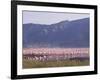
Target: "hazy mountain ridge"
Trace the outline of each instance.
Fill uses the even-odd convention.
[[[64,21],[57,23],[49,25],[37,24],[33,24],[31,23],[27,24],[23,24],[23,47],[89,47],[89,18],[83,18],[85,19],[81,19],[73,21]]]

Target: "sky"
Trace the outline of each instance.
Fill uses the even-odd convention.
[[[89,14],[78,13],[74,13],[60,12],[50,12],[36,11],[23,11],[23,24],[31,23],[40,24],[44,24],[48,25],[56,23],[67,20],[70,21],[79,19],[88,18],[89,16]]]

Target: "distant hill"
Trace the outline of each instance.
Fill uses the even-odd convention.
[[[81,19],[72,21],[64,21],[57,23],[49,25],[35,24],[31,23],[27,24],[23,24],[23,47],[71,47],[69,48],[76,47],[89,47],[89,18],[83,18],[85,19]]]

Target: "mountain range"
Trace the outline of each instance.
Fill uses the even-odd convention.
[[[29,24],[23,24],[23,46],[24,48],[35,47],[57,47],[68,48],[85,47],[89,47],[89,32],[90,34],[89,29],[89,18],[83,18],[85,19],[80,19],[72,21],[68,21],[68,20],[63,21],[53,24],[49,25],[41,24],[27,23]]]

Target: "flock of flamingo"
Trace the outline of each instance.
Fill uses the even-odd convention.
[[[28,60],[32,60],[45,61],[54,61],[55,59],[55,61],[59,60],[63,60],[78,59],[80,60],[89,59],[89,48],[24,48],[23,51],[23,58]]]

